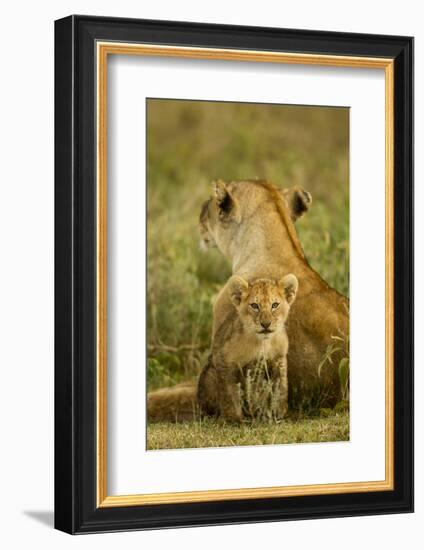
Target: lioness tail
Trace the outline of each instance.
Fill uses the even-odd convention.
[[[197,391],[197,380],[184,382],[172,387],[164,388],[148,393],[147,398],[147,406],[148,422],[158,422],[163,421],[174,422],[189,421],[198,418]]]

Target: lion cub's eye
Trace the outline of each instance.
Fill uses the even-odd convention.
[[[255,303],[251,303],[250,306],[251,308],[255,310],[259,310],[260,309],[259,304]]]
[[[271,309],[276,309],[278,308],[280,304],[276,302],[274,303],[273,303],[271,307],[273,308]]]

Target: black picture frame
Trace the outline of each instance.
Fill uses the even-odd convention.
[[[172,22],[72,15],[55,22],[55,528],[73,534],[140,529],[241,523],[409,512],[413,511],[413,39],[408,37]],[[96,502],[96,178],[95,45],[97,40],[260,50],[350,56],[392,58],[395,64],[394,97],[394,279],[394,309],[395,327],[394,350],[394,490],[388,491],[175,504],[98,508]]]

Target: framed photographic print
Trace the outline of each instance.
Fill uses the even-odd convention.
[[[55,23],[55,526],[62,531],[78,533],[405,512],[413,510],[413,38],[404,37],[72,16]]]

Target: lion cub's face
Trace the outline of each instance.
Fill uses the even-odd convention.
[[[283,330],[291,305],[295,299],[298,287],[298,281],[294,274],[289,274],[279,281],[268,279],[259,279],[250,283],[238,276],[232,276],[228,283],[231,299],[237,310],[246,332],[255,333],[261,338],[268,338],[274,333]]]

